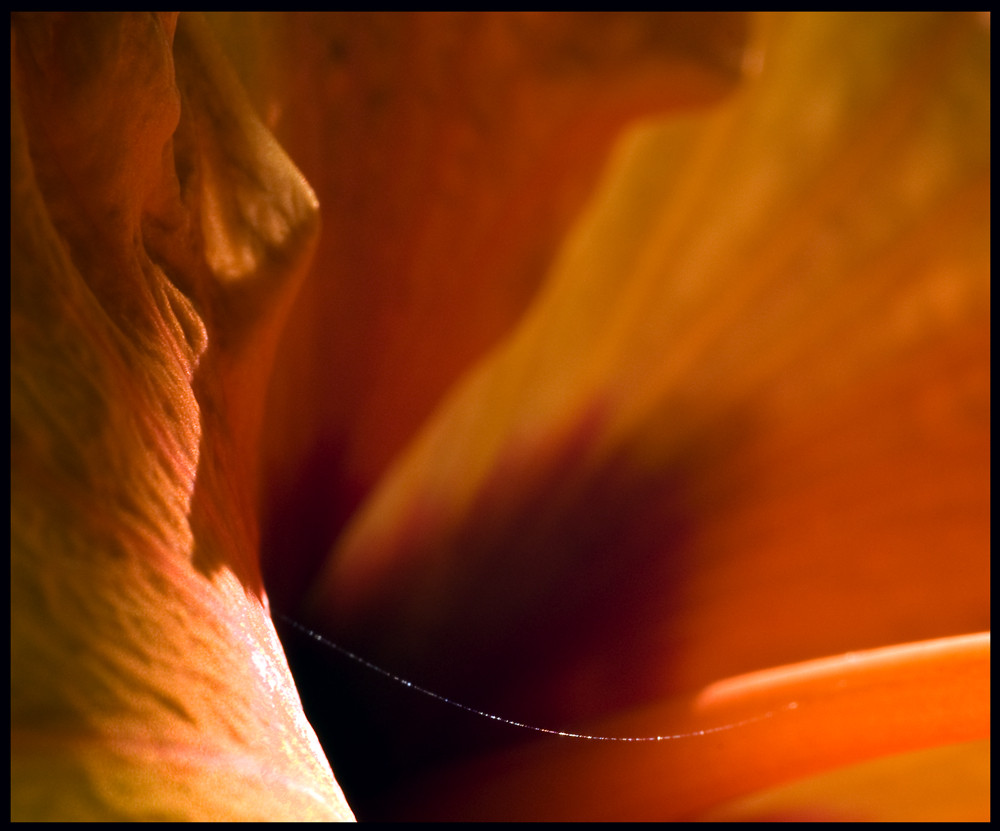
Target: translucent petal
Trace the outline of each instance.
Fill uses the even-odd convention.
[[[765,20],[763,70],[734,96],[709,112],[645,127],[623,140],[600,188],[516,330],[451,391],[341,536],[310,599],[309,613],[333,638],[455,697],[533,723],[561,725],[661,696],[683,693],[732,675],[829,654],[981,630],[989,627],[989,34],[974,15],[803,15]],[[394,741],[417,758],[442,727],[433,721],[400,727]]]
[[[397,815],[430,820],[482,818],[516,820],[664,820],[722,816],[731,819],[752,808],[752,800],[705,814],[705,808],[731,802],[736,796],[764,790],[770,785],[877,757],[895,757],[897,775],[907,772],[896,753],[968,742],[989,736],[989,635],[975,635],[884,648],[776,668],[717,682],[694,695],[656,703],[588,728],[602,735],[647,735],[652,731],[695,731],[734,723],[733,729],[660,743],[616,744],[549,740],[462,764],[413,784],[396,808]],[[819,819],[827,809],[833,818],[860,819],[862,791],[843,787],[839,793],[813,788],[814,800],[785,801],[803,819]],[[989,809],[988,781],[979,776],[958,790],[960,797],[951,803],[951,819]],[[913,808],[893,811],[889,801],[890,819],[912,816]]]

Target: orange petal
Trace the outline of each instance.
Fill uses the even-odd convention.
[[[252,505],[254,453],[269,340],[316,229],[316,202],[295,169],[253,118],[195,19],[176,19],[149,14],[26,14],[11,19],[11,809],[15,819],[204,819],[349,818],[351,814],[304,716],[260,586]]]
[[[663,702],[583,730],[598,735],[647,735],[665,732],[682,733],[734,725],[732,729],[656,743],[613,743],[550,739],[463,765],[414,784],[397,806],[396,816],[429,820],[503,819],[508,820],[658,820],[690,818],[737,796],[858,761],[989,737],[990,725],[989,634],[981,634],[882,648],[767,670],[715,683],[695,696]],[[976,796],[980,804],[989,804],[988,781]]]
[[[841,650],[966,631],[988,625],[988,345],[989,221],[988,40],[971,17],[803,15],[774,23],[764,74],[715,113],[633,134],[521,327],[455,389],[357,515],[331,555],[310,609],[342,635],[348,625],[360,641],[379,640],[393,652],[455,650],[487,672],[516,679],[502,660],[525,658],[552,631],[548,661],[561,660],[583,631],[599,630],[595,615],[623,615],[614,634],[596,632],[603,656],[577,668],[585,679],[622,665],[622,633],[655,686],[688,689],[726,674]],[[803,77],[822,78],[823,100]]]
[[[260,107],[273,115],[275,132],[318,193],[325,225],[312,273],[301,291],[278,356],[265,447],[268,463],[265,560],[272,597],[294,604],[345,521],[458,376],[514,325],[534,295],[563,236],[587,196],[620,129],[631,120],[652,112],[686,110],[712,102],[733,88],[739,78],[747,22],[744,14],[572,14],[568,13],[316,14],[214,19],[252,82],[257,79]],[[275,56],[264,78],[258,54]]]
[[[990,818],[990,740],[983,740],[902,754],[846,767],[765,791],[720,807],[698,817],[702,821],[838,821],[988,822]]]
[[[447,695],[525,721],[560,725],[695,689],[727,676],[841,652],[982,630],[989,626],[989,35],[971,15],[780,15],[766,23],[763,71],[708,113],[647,126],[624,137],[600,188],[519,327],[455,387],[355,516],[332,552],[308,611],[333,638]],[[438,749],[441,722],[432,718],[395,727],[386,747],[418,766]],[[373,709],[373,725],[391,718]]]

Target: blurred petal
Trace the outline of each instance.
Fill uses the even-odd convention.
[[[982,797],[990,791],[990,740],[986,740],[909,753],[851,766],[738,800],[698,818],[704,821],[844,821],[982,822],[990,820],[990,803]]]
[[[548,740],[474,763],[466,761],[444,774],[413,784],[397,815],[427,820],[488,818],[510,820],[637,820],[689,818],[722,801],[811,773],[910,750],[978,739],[989,736],[989,635],[974,635],[849,654],[760,672],[715,683],[694,697],[664,702],[586,729],[597,735],[642,735],[703,730],[733,724],[733,729],[662,742],[640,743],[575,742],[571,740]],[[984,790],[974,794],[980,807]]]
[[[16,14],[11,23],[11,816],[17,819],[206,819],[347,818],[351,815],[304,715],[268,612],[257,565],[253,505],[253,465],[268,356],[286,302],[306,264],[316,229],[316,201],[292,165],[254,119],[197,20],[149,14]]]
[[[277,603],[295,604],[345,522],[458,376],[513,326],[532,299],[558,246],[598,176],[615,137],[629,120],[653,112],[686,110],[720,99],[740,78],[747,17],[742,14],[557,13],[315,14],[213,17],[281,141],[319,194],[325,224],[313,271],[296,303],[278,358],[265,441],[267,461],[264,562],[269,588]],[[260,71],[259,53],[275,56],[266,78]]]
[[[521,720],[559,726],[740,673],[841,652],[981,630],[989,627],[989,34],[972,15],[783,15],[765,20],[765,65],[759,78],[710,112],[635,131],[621,144],[603,185],[517,329],[453,390],[365,503],[335,548],[310,602],[310,614],[334,637],[454,697]],[[417,756],[437,740],[438,722],[402,725],[392,739]]]

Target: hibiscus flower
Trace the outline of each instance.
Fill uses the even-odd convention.
[[[977,15],[220,15],[210,20],[253,102],[249,104],[202,20],[181,15],[17,15],[12,21],[12,817],[349,818],[348,801],[362,818],[964,818],[988,813],[988,638],[989,616],[989,21]],[[271,606],[442,696],[520,723],[627,742],[550,736],[464,713],[358,670],[280,618],[316,741],[271,622]]]

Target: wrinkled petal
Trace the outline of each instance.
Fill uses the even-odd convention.
[[[16,819],[204,819],[347,818],[351,816],[301,706],[268,612],[256,561],[252,467],[268,360],[283,308],[303,271],[317,227],[315,199],[293,166],[255,120],[196,19],[146,14],[26,15],[11,20],[11,811]]]

